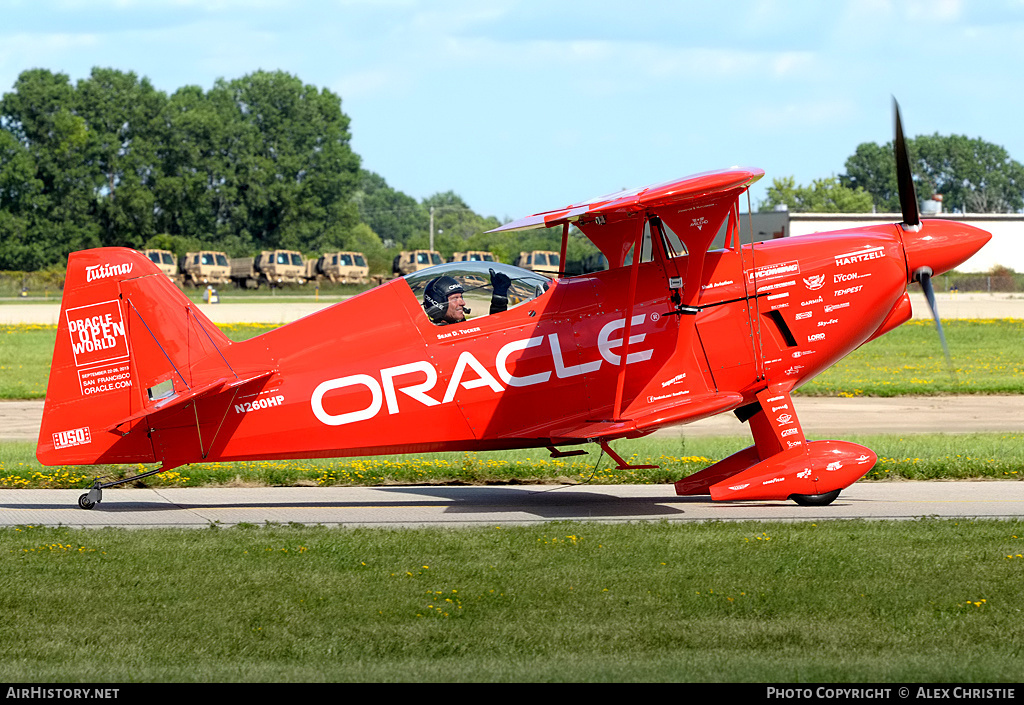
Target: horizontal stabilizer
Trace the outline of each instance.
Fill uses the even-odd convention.
[[[208,397],[228,391],[248,383],[265,380],[274,374],[275,370],[262,370],[244,375],[232,375],[219,378],[194,387],[185,393],[174,395],[159,401],[149,407],[128,416],[107,427],[104,431],[113,431],[133,421],[161,412],[183,408],[187,404],[204,397]]]

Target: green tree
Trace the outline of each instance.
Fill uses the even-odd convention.
[[[157,143],[159,121],[167,103],[166,95],[154,89],[147,79],[139,79],[133,72],[125,73],[111,69],[94,68],[89,78],[78,83],[75,94],[75,112],[88,126],[89,142],[88,155],[96,219],[101,228],[104,245],[138,247],[156,232],[154,187],[158,176]]]
[[[767,197],[759,206],[759,210],[771,210],[780,205],[784,205],[792,212],[829,212],[833,213],[866,212],[872,210],[872,197],[861,187],[851,188],[842,185],[836,176],[814,180],[809,187],[797,186],[793,177],[776,178],[767,191]]]
[[[1004,148],[981,140],[957,135],[947,136],[935,135],[907,139],[907,145],[917,196],[926,200],[937,193],[942,195],[946,210],[964,212],[1014,212],[1024,208],[1024,166],[1012,159]],[[846,173],[840,177],[843,184],[852,188],[860,187],[870,193],[878,210],[900,212],[892,143],[881,146],[874,143],[862,143],[845,163]]]
[[[361,170],[358,189],[353,196],[353,200],[358,210],[360,218],[384,241],[399,249],[405,246],[414,236],[429,231],[429,217],[423,206],[410,196],[389,186],[383,177],[369,171]]]
[[[22,196],[31,200],[30,204],[22,203],[22,216],[8,209],[0,228],[0,239],[11,239],[19,243],[8,251],[17,261],[0,261],[0,268],[27,268],[55,263],[70,251],[98,246],[102,243],[101,231],[94,217],[94,193],[89,164],[90,135],[86,121],[75,112],[75,91],[66,74],[56,74],[44,69],[33,69],[22,73],[17,80],[13,91],[4,95],[0,103],[0,125],[27,153],[32,166],[28,168],[23,153],[18,154],[18,169],[32,169],[31,186]]]

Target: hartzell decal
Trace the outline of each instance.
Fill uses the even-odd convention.
[[[469,350],[461,352],[441,399],[436,398],[438,374],[433,364],[423,360],[381,369],[374,374],[361,373],[324,381],[314,389],[310,401],[312,412],[317,419],[328,426],[338,426],[369,419],[380,413],[386,404],[388,414],[400,413],[398,391],[425,407],[453,402],[460,387],[469,390],[488,386],[495,394],[505,391],[502,382],[509,387],[524,387],[548,382],[552,374],[561,379],[595,372],[606,362],[616,366],[622,363],[622,356],[613,351],[623,345],[620,331],[625,327],[625,317],[608,323],[601,328],[596,343],[599,358],[587,362],[566,365],[559,338],[557,333],[511,341],[496,351],[493,368],[497,373],[497,379]],[[546,346],[552,369],[524,376],[516,376],[510,368],[510,359],[515,353],[531,348]],[[362,387],[370,392],[369,404],[365,400],[365,393],[347,396],[361,399],[363,407],[342,412],[335,408],[337,400],[324,401],[327,393],[351,387]],[[649,348],[629,351],[625,364],[633,364],[649,360],[655,350]],[[637,331],[645,322],[648,314],[638,314],[631,318],[631,331]],[[647,333],[639,332],[630,336],[629,346],[638,346],[644,342]],[[612,339],[617,332],[620,337]]]
[[[85,266],[87,283],[90,282],[115,276],[123,276],[131,273],[133,266],[132,262],[117,264],[110,264],[106,263],[98,265]]]
[[[884,247],[880,246],[870,247],[864,249],[835,256],[835,265],[842,266],[885,257]]]

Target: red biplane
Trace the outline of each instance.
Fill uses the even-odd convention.
[[[920,220],[897,109],[895,147],[904,223],[743,244],[739,198],[764,172],[738,168],[709,172],[524,218],[497,230],[561,227],[563,263],[570,224],[587,236],[607,258],[608,270],[552,280],[530,271],[492,262],[455,262],[405,276],[248,341],[233,344],[143,254],[113,247],[71,254],[36,457],[44,464],[159,463],[160,468],[136,477],[96,483],[78,502],[85,509],[96,505],[106,487],[196,462],[546,447],[555,455],[584,452],[570,447],[594,442],[625,468],[608,443],[730,411],[749,424],[754,445],[676,483],[676,493],[720,500],[793,500],[802,504],[826,504],[873,467],[877,457],[870,449],[845,441],[807,441],[795,412],[791,392],[858,347],[911,318],[908,283],[920,281],[934,308],[930,278],[968,259],[991,237],[985,231],[947,220]]]

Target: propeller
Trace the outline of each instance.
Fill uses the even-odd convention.
[[[920,231],[922,227],[916,192],[913,181],[908,151],[906,146],[898,102],[893,96],[893,103],[895,119],[895,133],[894,148],[897,176],[897,183],[903,218],[903,230],[911,232]],[[938,332],[944,353],[948,369],[956,384],[957,378],[938,312],[932,281],[933,269],[927,266],[920,266],[913,273],[913,280],[919,282],[924,293]]]

